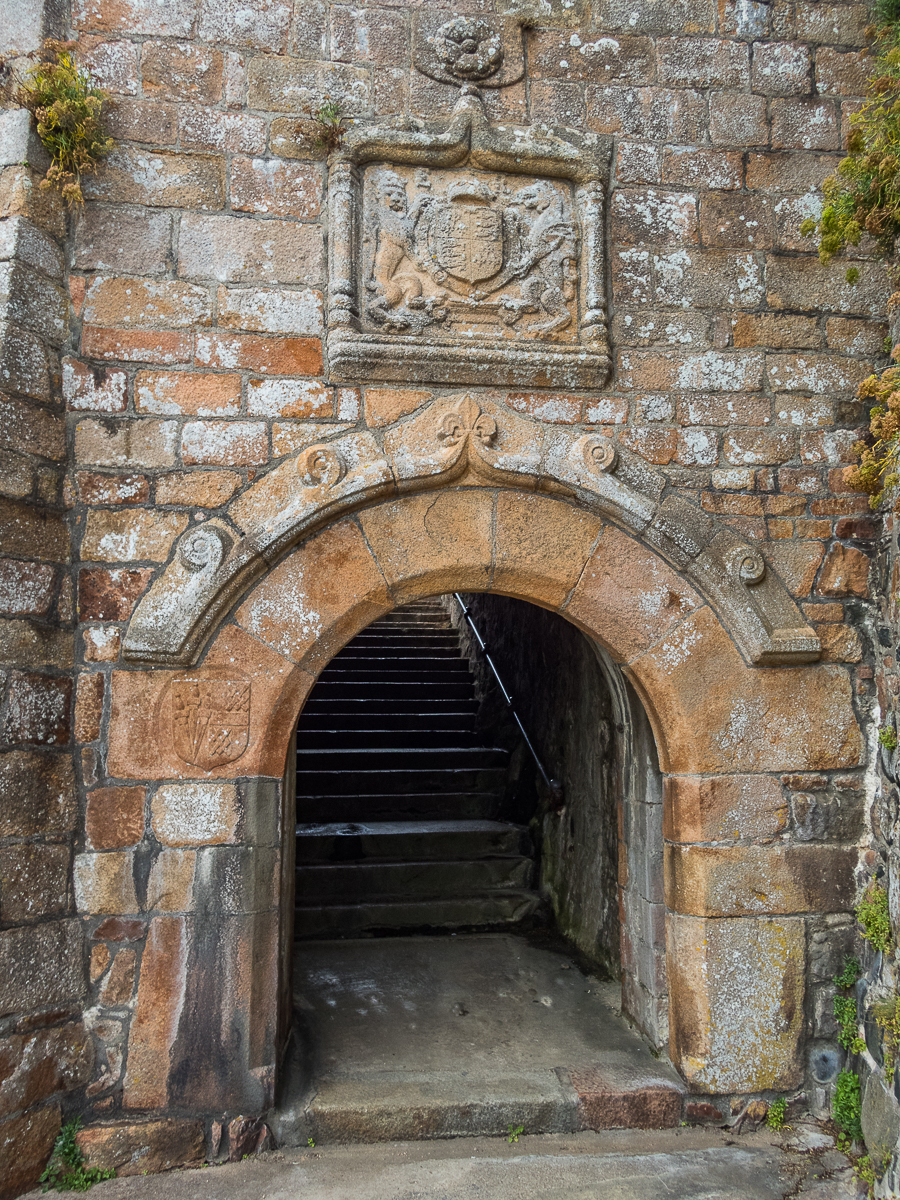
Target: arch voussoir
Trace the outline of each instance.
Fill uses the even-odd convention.
[[[384,501],[411,493],[448,492],[459,486],[549,493],[634,535],[686,579],[716,609],[748,663],[808,662],[820,656],[820,643],[777,576],[757,551],[712,517],[667,488],[666,479],[607,437],[531,421],[486,397],[464,395],[439,398],[426,408],[379,431],[353,432],[296,451],[230,503],[226,518],[187,531],[174,547],[172,558],[133,613],[122,647],[128,661],[186,665],[196,662],[204,645],[225,614],[253,583],[297,544],[351,512],[372,510]]]

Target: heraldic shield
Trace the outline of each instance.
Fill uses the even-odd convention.
[[[174,748],[179,757],[190,764],[209,770],[239,758],[247,748],[249,736],[251,682],[245,679],[223,677],[208,679],[183,676],[173,680],[171,705]]]
[[[503,237],[502,216],[500,212],[483,206],[452,204],[443,206],[435,218],[434,242],[437,262],[451,275],[473,284],[490,278],[499,272],[503,264]]]

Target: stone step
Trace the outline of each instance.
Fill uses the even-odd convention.
[[[330,664],[319,677],[319,684],[346,684],[364,687],[379,685],[420,684],[432,687],[441,687],[446,684],[467,686],[474,692],[474,682],[468,671],[466,664],[449,661],[404,663],[393,660],[362,660],[356,664]]]
[[[426,861],[323,863],[305,863],[296,870],[295,897],[297,906],[317,905],[338,900],[342,903],[357,902],[365,906],[373,903],[404,902],[419,896],[452,901],[480,892],[492,893],[496,890],[532,888],[534,866],[532,858],[500,856],[470,860]]]
[[[496,748],[458,745],[447,747],[416,747],[408,745],[400,748],[384,747],[342,747],[321,749],[297,747],[297,769],[306,778],[308,774],[317,772],[356,774],[363,772],[406,772],[410,773],[492,769],[506,770],[509,758],[508,751]]]
[[[499,821],[462,819],[454,821],[422,820],[416,821],[310,824],[298,825],[296,831],[297,864],[308,862],[374,861],[471,859],[481,856],[527,856],[533,853],[532,838],[524,826]]]
[[[420,792],[439,793],[473,792],[494,793],[503,786],[505,775],[504,768],[447,768],[415,769],[327,770],[323,769],[297,770],[297,797],[329,796],[367,796],[387,792],[399,797]]]
[[[437,672],[456,674],[470,674],[468,661],[459,656],[436,656],[431,653],[414,654],[403,651],[395,653],[353,655],[342,652],[332,660],[322,673],[322,677],[332,670],[342,673],[353,672],[360,673],[367,676],[384,671]]]
[[[386,640],[359,645],[354,642],[342,650],[331,660],[332,664],[340,666],[349,661],[356,663],[372,659],[380,660],[393,659],[412,663],[418,660],[439,660],[445,663],[459,661],[466,664],[459,652],[454,640],[444,645],[421,645],[418,640],[405,643],[392,644]]]
[[[431,897],[342,905],[304,905],[295,907],[295,938],[327,938],[357,936],[381,931],[422,930],[498,929],[519,924],[539,911],[540,899],[534,892],[510,888],[454,898]]]
[[[368,715],[377,716],[386,713],[431,719],[444,713],[460,714],[465,713],[473,715],[478,711],[478,702],[472,698],[447,698],[442,696],[396,697],[390,700],[380,697],[318,697],[314,691],[303,710],[301,727],[305,726],[307,720],[321,714],[341,714],[353,718],[354,722]]]
[[[458,820],[503,820],[504,808],[502,799],[495,791],[442,792],[409,793],[401,796],[394,793],[351,794],[307,795],[298,797],[297,811],[298,821],[303,823],[396,822],[423,820],[451,821]]]
[[[471,1072],[448,1073],[378,1079],[377,1091],[373,1089],[371,1078],[331,1079],[322,1082],[305,1112],[304,1130],[317,1144],[410,1141],[480,1136],[509,1137],[509,1129],[523,1126],[529,1133],[572,1134],[582,1128],[578,1115],[578,1095],[551,1071],[473,1078]],[[593,1191],[578,1194],[593,1197],[601,1194]]]
[[[298,738],[297,749],[346,749],[350,743],[355,748],[390,748],[414,750],[429,747],[445,749],[461,745],[465,748],[478,748],[480,744],[471,729],[471,719],[466,718],[467,727],[434,727],[433,723],[429,723],[427,728],[414,729],[392,723],[394,727],[386,727],[389,723],[385,721],[378,721],[375,728],[362,729],[349,723],[343,727],[335,727],[339,724],[333,720],[329,723],[335,728],[305,728]]]
[[[421,702],[429,700],[467,700],[473,698],[473,685],[470,679],[463,682],[386,682],[375,680],[371,682],[349,681],[337,681],[330,678],[322,678],[315,684],[318,697],[323,700],[345,699],[396,700],[403,699]]]
[[[319,732],[337,730],[345,737],[345,731],[370,732],[382,730],[400,733],[405,730],[413,733],[416,737],[429,731],[445,730],[472,733],[474,724],[472,711],[452,711],[427,713],[411,712],[393,712],[386,706],[379,705],[358,713],[316,711],[312,713],[305,712],[302,728],[298,732],[298,740]]]

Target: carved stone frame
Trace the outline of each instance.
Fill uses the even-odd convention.
[[[501,386],[600,389],[606,382],[610,368],[605,287],[604,206],[609,148],[608,140],[558,128],[551,134],[525,127],[489,125],[476,88],[466,86],[447,125],[441,130],[400,129],[395,125],[367,125],[352,128],[343,147],[329,158],[329,275],[327,348],[331,381],[380,380]],[[480,339],[474,344],[470,340],[366,331],[361,322],[362,263],[360,229],[362,217],[362,166],[371,162],[441,168],[455,166],[572,181],[580,236],[577,340],[572,344],[544,340]]]

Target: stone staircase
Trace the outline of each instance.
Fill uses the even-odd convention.
[[[471,674],[445,610],[436,599],[407,605],[376,621],[341,651],[322,673],[302,712],[297,735],[297,847],[295,935],[298,939],[352,937],[391,932],[510,928],[536,912],[534,849],[527,828],[513,821],[505,797],[509,752],[480,744],[475,727],[477,706]]]

